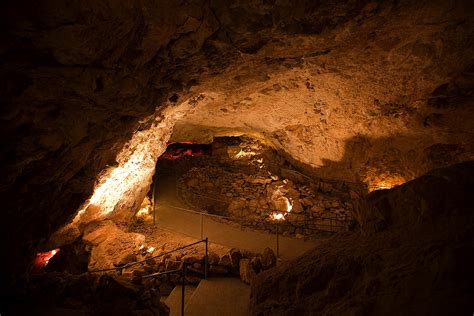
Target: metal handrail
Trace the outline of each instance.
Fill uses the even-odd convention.
[[[211,217],[215,217],[219,218],[232,220],[237,221],[242,221],[242,219],[237,217],[228,216],[212,214],[203,212],[175,206],[171,205],[165,205],[168,207],[185,211],[191,213],[198,214]],[[343,222],[348,222],[348,220],[342,218],[342,216],[340,217],[318,217],[314,219],[327,220],[329,220]],[[252,220],[252,222],[266,223],[270,223],[272,221]],[[307,221],[302,220],[300,221],[291,221],[294,223],[304,223]],[[320,224],[320,226],[331,226],[324,224]]]
[[[171,253],[177,251],[193,246],[200,243],[205,243],[204,271],[204,278],[207,279],[208,277],[208,238],[206,238],[190,244],[179,247],[152,257],[147,258],[143,260],[133,262],[117,267],[105,269],[95,270],[89,271],[86,273],[102,272],[116,270],[120,270],[120,274],[122,274],[124,269],[132,266],[138,264],[151,260],[155,258],[161,257]],[[180,272],[182,276],[181,311],[181,315],[184,315],[184,305],[185,285],[185,281],[187,269],[187,262],[182,261],[183,264],[181,269],[170,270],[170,271],[159,272],[144,276],[141,276],[140,279],[143,279]]]
[[[187,209],[169,205],[168,206],[179,209],[185,210],[190,212],[202,214],[210,216],[225,218],[232,219],[238,219],[240,218],[221,215],[211,214],[203,212],[195,211]],[[192,194],[204,197],[210,199],[226,203],[229,203],[226,201],[222,200],[213,198],[203,194],[198,193],[192,190],[182,189],[181,190],[189,192]],[[342,219],[343,216],[338,216],[330,217],[320,216],[322,217],[318,217],[318,219],[326,219],[344,221],[346,220]],[[261,221],[259,222],[263,222],[265,221]]]
[[[177,269],[163,272],[159,272],[144,276],[141,277],[141,279],[156,277],[162,275],[170,274],[174,273],[181,272],[182,281],[181,286],[182,286],[181,291],[181,315],[184,316],[185,298],[185,282],[187,270],[187,263],[182,260],[183,266],[182,264],[182,269]],[[180,250],[193,245],[203,242],[205,242],[205,250],[204,265],[204,269],[205,279],[209,278],[208,277],[208,238],[206,238],[197,242],[181,247],[180,247],[166,253]]]
[[[135,265],[149,261],[156,258],[161,257],[174,252],[177,251],[190,247],[203,242],[206,244],[205,251],[205,278],[207,279],[208,269],[207,265],[208,255],[208,239],[206,236],[206,238],[190,244],[182,246],[166,252],[161,253],[155,256],[150,257],[142,260],[136,261],[122,265],[117,267],[102,269],[88,271],[88,273],[94,273],[110,271],[116,270],[120,270],[121,275],[122,274],[124,269],[128,268]]]
[[[158,276],[163,275],[165,275],[180,272],[183,270],[181,269],[176,269],[174,270],[166,271],[162,272],[159,272],[144,276],[141,276],[140,279],[144,279]]]
[[[236,217],[221,215],[212,214],[200,211],[193,210],[175,206],[171,205],[166,205],[169,207],[186,211],[193,213],[206,215],[207,216],[224,218],[229,219],[236,219],[240,220],[240,218]],[[324,217],[319,217],[316,219],[326,219],[342,221],[347,221],[341,216],[330,217],[326,217],[322,216]],[[267,222],[265,221],[258,221],[257,219],[257,222]],[[303,221],[293,221],[296,222],[305,222]],[[195,193],[191,191],[187,191],[193,193],[193,194]],[[220,201],[224,202],[225,201],[219,200]]]
[[[184,316],[185,298],[185,281],[187,269],[187,265],[184,261],[181,269],[177,269],[169,271],[154,273],[146,276],[142,276],[141,279],[149,278],[173,273],[181,272],[181,279],[182,277],[181,284],[182,287],[181,292],[181,315]]]

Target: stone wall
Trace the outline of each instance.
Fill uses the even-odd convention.
[[[321,190],[322,185],[308,181],[303,185],[297,185],[288,179],[280,180],[278,176],[247,175],[242,173],[225,171],[218,166],[211,167],[192,168],[180,178],[179,187],[181,196],[192,207],[213,214],[229,217],[234,221],[244,226],[275,232],[275,222],[272,215],[280,213],[285,215],[285,220],[280,223],[279,230],[285,235],[311,236],[316,234],[320,231],[346,231],[352,223],[352,205],[348,200],[343,201],[336,194],[332,194],[335,190]],[[289,204],[292,209],[287,213]]]

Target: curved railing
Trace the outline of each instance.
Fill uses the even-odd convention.
[[[88,271],[88,273],[94,273],[112,271],[119,271],[122,276],[123,270],[142,263],[153,260],[153,259],[165,256],[171,253],[185,249],[201,243],[205,243],[204,271],[205,278],[207,279],[208,273],[208,238],[206,238],[193,243],[178,247],[169,251],[160,253],[160,254],[140,260],[131,262],[126,264],[111,268],[99,269]]]

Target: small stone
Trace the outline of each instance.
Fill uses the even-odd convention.
[[[311,212],[316,213],[323,213],[324,211],[324,207],[318,204],[317,204],[312,207],[311,208]]]
[[[311,207],[315,204],[314,203],[311,199],[307,198],[303,198],[299,200],[302,206],[307,207]]]
[[[238,274],[239,270],[239,265],[241,258],[242,260],[242,255],[239,249],[234,248],[230,250],[229,254],[231,261],[231,268],[233,273]]]
[[[218,255],[216,253],[210,252],[208,255],[208,264],[211,265],[217,265],[219,263],[219,259],[220,259]]]
[[[254,179],[250,180],[251,183],[258,184],[265,184],[273,182],[271,178],[267,178],[259,176],[258,176]]]
[[[301,204],[298,200],[294,201],[293,202],[292,208],[291,212],[296,213],[298,214],[303,212],[304,210]]]
[[[219,261],[218,265],[223,267],[230,268],[232,267],[231,258],[229,254],[225,254],[227,255],[222,256]]]
[[[239,267],[240,277],[243,282],[247,284],[251,284],[254,278],[256,277],[256,273],[253,268],[249,259],[241,259],[239,263]]]
[[[261,258],[256,256],[252,258],[250,263],[251,263],[254,270],[257,274],[261,272],[262,270],[262,265]]]
[[[268,248],[265,248],[261,259],[262,267],[265,270],[275,266],[276,262],[276,256],[273,250],[267,247]]]
[[[181,262],[177,261],[167,261],[165,270],[167,271],[176,270],[181,268]]]
[[[198,263],[202,262],[202,258],[201,258],[197,256],[190,255],[186,255],[182,257],[182,261],[191,264]]]

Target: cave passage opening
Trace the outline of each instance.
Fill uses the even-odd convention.
[[[348,190],[344,185],[319,179],[314,180],[298,170],[281,154],[263,141],[249,136],[237,136],[214,137],[210,143],[204,144],[191,141],[169,142],[166,150],[157,161],[154,180],[148,193],[135,217],[136,223],[140,225],[158,221],[159,226],[161,207],[175,208],[176,214],[186,211],[206,214],[216,221],[237,225],[242,229],[247,229],[274,233],[276,229],[275,220],[281,221],[280,232],[285,236],[307,239],[318,238],[324,235],[352,229],[355,223],[352,213],[352,206]]]

